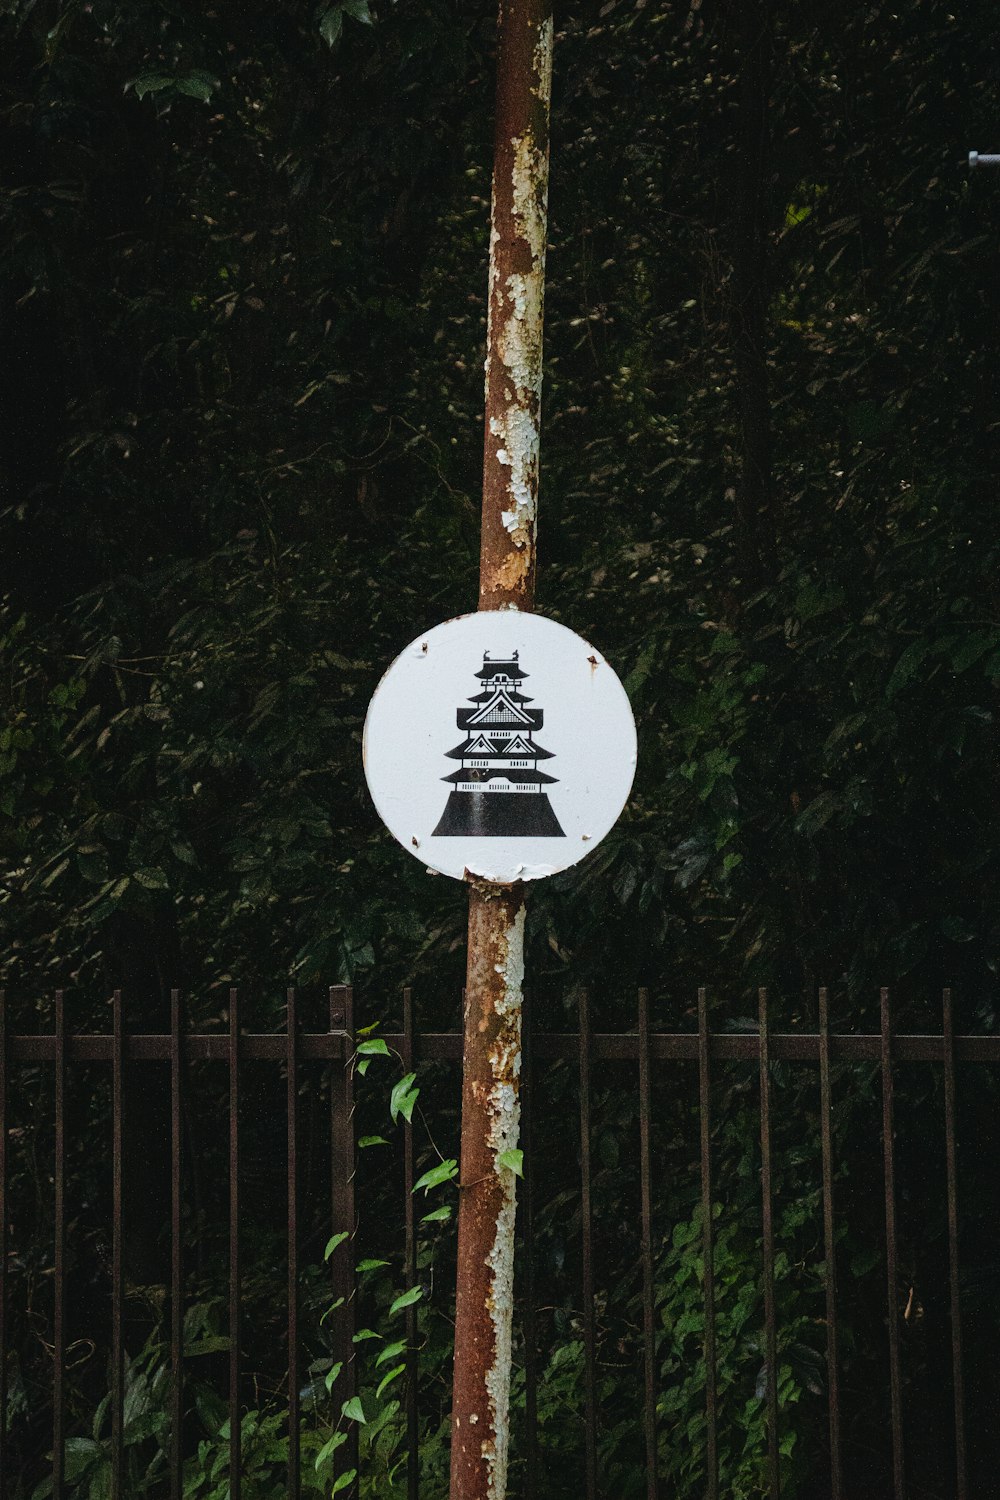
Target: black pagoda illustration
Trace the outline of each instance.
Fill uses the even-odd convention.
[[[459,707],[456,721],[465,738],[446,754],[461,765],[442,780],[453,784],[444,812],[433,834],[439,837],[565,837],[544,789],[559,779],[538,768],[538,762],[552,760],[553,754],[535,743],[533,735],[543,727],[543,710],[527,707],[533,700],[520,692],[520,684],[529,674],[520,667],[516,650],[509,659],[493,660],[485,653],[482,669],[476,673],[483,687],[469,699],[473,707]]]

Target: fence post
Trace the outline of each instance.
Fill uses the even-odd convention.
[[[54,1171],[53,1360],[53,1435],[52,1494],[55,1500],[63,1500],[65,1475],[65,1375],[66,1353],[65,1320],[65,1247],[66,1239],[65,1184],[66,1148],[65,1130],[66,1054],[66,1024],[64,990],[58,989],[55,995]]]
[[[7,1484],[6,1475],[8,1452],[7,1417],[7,1259],[8,1253],[7,1198],[7,1017],[5,992],[0,990],[0,1500],[7,1500]]]
[[[354,1269],[356,1252],[355,1156],[354,1071],[353,1055],[355,1028],[353,988],[345,985],[329,988],[329,1030],[344,1033],[345,1050],[342,1068],[331,1072],[331,1196],[332,1226],[335,1233],[347,1231],[351,1238],[336,1249],[331,1262],[334,1311],[331,1321],[333,1358],[343,1364],[342,1378],[338,1383],[338,1393],[346,1400],[357,1395],[354,1335],[356,1282]],[[356,1422],[349,1422],[343,1470],[358,1469],[358,1431]],[[357,1479],[343,1490],[344,1500],[358,1495]]]
[[[470,888],[467,974],[464,1026],[462,1125],[454,1381],[451,1453],[451,1500],[504,1500],[508,1454],[516,1174],[499,1159],[517,1145],[525,905],[521,888],[474,883]],[[552,37],[551,0],[499,0],[496,115],[489,279],[480,590],[480,610],[534,608],[535,554]]]

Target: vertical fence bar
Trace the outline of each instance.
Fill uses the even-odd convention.
[[[331,1203],[334,1232],[347,1231],[350,1237],[337,1248],[332,1257],[332,1290],[335,1307],[332,1319],[334,1360],[343,1362],[340,1387],[346,1400],[356,1395],[355,1347],[353,1343],[355,1312],[355,1282],[354,1273],[356,1216],[355,1195],[354,1106],[354,1064],[353,1060],[354,1016],[353,989],[349,986],[337,986],[330,989],[330,1030],[346,1032],[347,1042],[346,1055],[339,1071],[335,1063],[331,1081]],[[357,1469],[358,1458],[357,1424],[349,1423],[345,1470]],[[359,1492],[356,1481],[339,1492],[348,1500]]]
[[[698,1041],[701,1191],[703,1274],[706,1428],[706,1500],[718,1500],[717,1391],[714,1274],[714,1233],[711,1146],[711,1079],[707,995],[704,987],[698,989]]]
[[[586,1415],[585,1454],[586,1500],[597,1500],[596,1437],[596,1385],[593,1264],[592,1253],[591,1140],[590,1060],[591,1054],[591,1035],[588,993],[581,989],[579,1003],[579,1053],[581,1184],[583,1328],[585,1352],[585,1409]]]
[[[287,1219],[287,1342],[288,1364],[288,1417],[287,1490],[288,1500],[300,1500],[300,1429],[298,1319],[298,1168],[297,1146],[298,1124],[298,1040],[295,989],[289,987],[286,994],[286,1133]]]
[[[417,1308],[414,1304],[405,1311],[406,1359],[407,1500],[417,1500],[419,1479],[418,1385],[419,1377],[419,1359],[417,1345]],[[413,1190],[415,1179],[415,1146],[412,1122],[404,1119],[405,1259],[405,1289],[409,1290],[417,1284],[417,1245]],[[403,1065],[405,1074],[414,1072],[414,1016],[412,990],[407,986],[403,992]]]
[[[124,1285],[123,1280],[123,1108],[124,1038],[122,992],[116,988],[113,993],[112,1106],[112,1249],[111,1394],[111,1500],[123,1500],[122,1482],[124,1401],[124,1360],[122,1326]]]
[[[53,1500],[62,1500],[64,1481],[65,1443],[65,1207],[65,1010],[63,990],[59,989],[55,993],[54,1166],[54,1247],[53,1386]]]
[[[902,1402],[898,1310],[898,1278],[894,1146],[894,1084],[892,1058],[892,1019],[889,990],[883,987],[880,993],[881,1064],[883,1119],[883,1156],[885,1208],[888,1336],[890,1372],[891,1419],[894,1494],[895,1500],[905,1500],[905,1468],[902,1421]]]
[[[639,1114],[640,1136],[641,1246],[643,1303],[644,1382],[644,1429],[646,1456],[646,1500],[657,1500],[658,1490],[657,1465],[654,1295],[652,1252],[652,1201],[650,1147],[651,1098],[649,1044],[649,992],[644,986],[639,991]]]
[[[768,1443],[768,1476],[770,1500],[777,1500],[780,1495],[780,1476],[778,1438],[777,1337],[774,1274],[775,1253],[774,1244],[772,1173],[771,1104],[768,1005],[767,990],[762,988],[759,992],[759,1039],[763,1277],[765,1325],[765,1366]]]
[[[836,1299],[836,1245],[834,1216],[832,1122],[828,1003],[828,990],[823,986],[819,991],[819,1042],[822,1185],[827,1341],[827,1364],[830,1454],[831,1500],[842,1500],[842,1475],[840,1431],[838,1353]]]
[[[523,1158],[523,1186],[521,1195],[522,1257],[524,1280],[524,1313],[523,1318],[525,1385],[525,1461],[524,1500],[537,1500],[537,1340],[535,1318],[536,1291],[534,1249],[534,1170],[533,1137],[534,1075],[532,1055],[532,1007],[527,996],[522,1019],[521,1127]]]
[[[951,988],[943,990],[944,1084],[945,1135],[946,1139],[946,1181],[949,1258],[950,1306],[955,1434],[956,1484],[956,1500],[967,1500],[961,1310],[959,1279],[959,1240],[958,1236],[955,1054],[952,997]]]
[[[6,1315],[8,1295],[7,1280],[7,1177],[8,1173],[7,1150],[7,1020],[5,991],[0,990],[0,1500],[7,1500],[8,1447],[7,1442],[7,1326]]]
[[[181,1013],[179,991],[173,988],[170,994],[171,1021],[170,1043],[171,1185],[171,1276],[170,1361],[172,1385],[171,1397],[170,1454],[170,1500],[181,1500],[183,1489],[182,1423],[183,1417],[183,1324],[182,1165],[183,1086],[182,1079]]]
[[[239,1064],[239,1006],[237,989],[229,990],[229,1201],[229,1334],[230,1338],[229,1379],[229,1482],[230,1500],[241,1500],[242,1476],[241,1451],[240,1371],[240,1304],[241,1276],[239,1234],[239,1115],[240,1093]]]

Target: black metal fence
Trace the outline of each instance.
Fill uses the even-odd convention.
[[[827,991],[820,990],[812,1030],[772,1031],[763,991],[755,1030],[713,1030],[703,989],[692,1031],[654,1030],[648,994],[640,991],[634,1031],[597,1031],[586,995],[579,1000],[577,1030],[526,1030],[522,1072],[524,1175],[520,1196],[517,1455],[510,1490],[529,1500],[565,1493],[546,1477],[547,1418],[539,1420],[540,1320],[551,1321],[552,1301],[539,1287],[558,1273],[543,1263],[541,1164],[537,1156],[540,1122],[554,1094],[562,1100],[552,1139],[571,1139],[579,1178],[555,1185],[578,1240],[570,1268],[578,1289],[563,1325],[579,1353],[580,1419],[571,1425],[579,1453],[555,1461],[580,1473],[564,1492],[596,1498],[725,1495],[717,1337],[719,1290],[715,1237],[724,1218],[715,1161],[719,1110],[750,1099],[760,1136],[752,1143],[759,1218],[759,1373],[753,1395],[764,1417],[758,1493],[779,1496],[783,1480],[782,1314],[776,1290],[775,1141],[776,1070],[801,1066],[818,1087],[808,1122],[790,1122],[800,1137],[811,1130],[818,1145],[816,1237],[823,1306],[814,1318],[826,1373],[812,1392],[814,1454],[786,1485],[809,1497],[969,1495],[967,1472],[987,1473],[994,1444],[980,1432],[978,1456],[967,1455],[960,1279],[956,1085],[958,1066],[1000,1064],[1000,1035],[955,1035],[951,994],[946,989],[939,1032],[897,1033],[888,991],[880,993],[879,1030],[860,1035],[831,1032]],[[240,995],[228,992],[226,1032],[186,1030],[178,994],[171,995],[169,1032],[131,1033],[120,992],[113,997],[110,1034],[77,1034],[67,1024],[67,1000],[56,993],[53,1032],[11,1034],[0,1008],[0,1405],[4,1415],[0,1500],[25,1500],[50,1472],[52,1495],[70,1494],[82,1447],[79,1403],[68,1402],[74,1358],[67,1308],[87,1247],[72,1243],[74,1181],[68,1172],[67,1084],[83,1065],[96,1065],[109,1088],[106,1137],[90,1143],[110,1168],[109,1318],[104,1323],[110,1436],[102,1490],[115,1500],[130,1493],[126,1469],[126,1133],[140,1127],[124,1105],[137,1078],[169,1075],[169,1280],[162,1301],[166,1378],[159,1458],[140,1492],[181,1500],[189,1451],[185,1313],[190,1233],[185,1233],[185,1201],[194,1167],[184,1121],[201,1064],[213,1070],[226,1169],[224,1300],[229,1369],[219,1375],[228,1411],[228,1491],[233,1500],[265,1492],[243,1486],[246,1410],[244,1255],[248,1069],[265,1064],[284,1091],[284,1111],[267,1115],[271,1149],[283,1158],[285,1276],[271,1275],[271,1299],[281,1299],[287,1379],[283,1494],[306,1493],[300,1437],[307,1372],[302,1369],[303,1179],[308,1173],[308,1222],[353,1235],[329,1262],[328,1364],[342,1363],[337,1406],[356,1393],[358,1290],[355,1245],[368,1208],[357,1178],[355,1015],[351,989],[330,990],[328,1030],[303,1028],[290,990],[284,1034],[243,1031]],[[939,1105],[932,1130],[924,1093],[916,1118],[916,1155],[941,1162],[941,1241],[946,1262],[947,1380],[929,1398],[948,1411],[947,1456],[936,1479],[908,1470],[906,1403],[915,1386],[900,1342],[913,1320],[914,1291],[901,1271],[897,1169],[898,1079],[918,1064],[931,1064]],[[852,1326],[849,1367],[858,1365],[857,1340],[883,1344],[887,1392],[883,1458],[870,1457],[865,1489],[845,1435],[844,1350],[838,1261],[843,1212],[835,1129],[839,1080],[852,1080],[861,1067],[873,1102],[872,1137],[880,1157],[878,1273],[883,1279],[881,1327],[870,1310]],[[664,1339],[677,1338],[662,1313],[658,1258],[672,1228],[661,1224],[668,1159],[657,1144],[667,1101],[683,1097],[690,1129],[693,1223],[699,1236],[701,1418],[677,1429],[661,1362]],[[595,1179],[607,1170],[595,1157],[595,1109],[628,1093],[634,1104],[634,1205],[638,1316],[633,1331],[613,1329],[597,1262],[614,1263],[614,1239],[629,1239],[628,1212],[617,1209],[622,1227],[595,1228]],[[397,1493],[436,1500],[442,1491],[421,1472],[421,1353],[416,1302],[406,1307],[402,1421],[406,1448]],[[401,1031],[381,1035],[406,1072],[441,1063],[457,1111],[462,1037],[456,1032],[420,1032],[409,991],[403,997]],[[615,1375],[603,1350],[622,1348],[621,1370],[641,1394],[622,1442],[636,1448],[631,1478],[616,1480],[601,1469],[602,1420]],[[420,1212],[415,1195],[418,1121],[402,1128],[399,1223],[403,1288],[420,1286]],[[50,1216],[34,1214],[51,1242],[26,1265],[21,1214],[11,1212],[10,1186],[27,1151],[51,1189]],[[306,1108],[311,1153],[318,1097],[324,1112],[324,1206],[317,1207],[316,1166],[301,1157]],[[15,1109],[24,1077],[52,1102],[50,1136]],[[696,1440],[703,1455],[686,1490],[664,1458],[667,1448]],[[336,1473],[358,1468],[358,1425],[348,1422]],[[51,1284],[50,1310],[42,1314],[24,1289]],[[13,1355],[27,1338],[35,1352],[31,1381]],[[301,1080],[306,1070],[325,1075],[325,1086],[306,1100]],[[854,1387],[845,1397],[852,1413],[877,1396]],[[337,1493],[366,1493],[364,1472]],[[47,1405],[38,1393],[43,1368],[52,1382]],[[39,1440],[39,1404],[47,1413],[47,1438]]]

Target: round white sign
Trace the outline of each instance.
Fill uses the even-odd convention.
[[[460,879],[473,877],[504,884],[552,875],[582,860],[612,828],[627,801],[636,765],[636,733],[630,703],[618,677],[599,652],[566,627],[539,615],[512,611],[484,611],[451,620],[417,637],[388,668],[369,705],[364,732],[364,769],[375,807],[395,838],[430,869]]]

